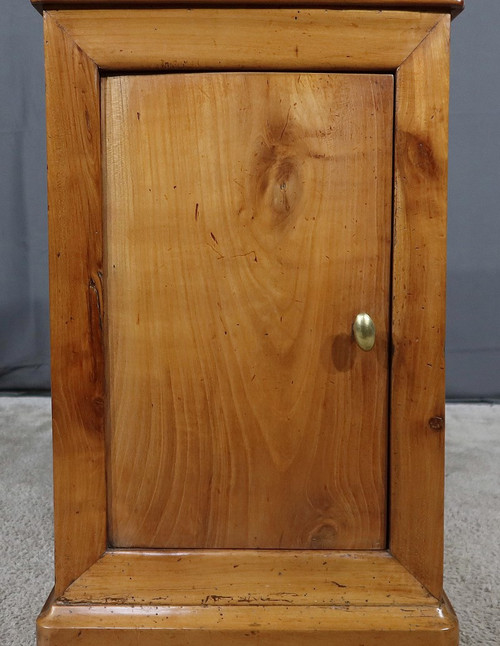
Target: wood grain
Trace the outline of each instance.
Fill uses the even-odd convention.
[[[54,476],[55,546],[56,594],[60,593],[105,551],[106,541],[105,442],[103,421],[104,373],[102,326],[102,240],[99,94],[99,75],[96,67],[47,14],[45,20],[45,47],[46,73],[50,290]]]
[[[462,11],[464,6],[464,0],[320,0],[274,0],[273,5],[277,6],[284,5],[285,7],[298,6],[302,8],[322,6],[326,7],[347,8],[354,7],[420,10],[431,9],[451,12],[452,17]],[[206,0],[187,0],[181,3],[176,0],[84,0],[31,0],[33,5],[40,11],[53,7],[58,8],[79,8],[83,5],[95,8],[101,6],[108,7],[149,7],[157,5],[168,6],[177,6],[181,4],[185,6],[202,6],[207,4]],[[268,0],[247,0],[244,5],[255,8],[266,7],[270,4]],[[233,0],[218,0],[210,4],[218,6],[230,6],[235,4]]]
[[[106,313],[108,328],[110,449],[110,539],[114,546],[158,547],[379,548],[385,547],[387,427],[387,352],[391,213],[392,129],[392,76],[375,75],[255,74],[197,74],[115,77],[106,80]],[[373,352],[361,352],[350,336],[355,314],[366,309],[376,321],[379,336]]]
[[[301,9],[146,9],[61,10],[50,12],[69,35],[101,69],[113,71],[154,70],[213,70],[220,69],[271,70],[355,70],[394,71],[412,52],[440,19],[440,13],[390,11]]]
[[[68,588],[60,602],[67,604],[121,604],[181,606],[206,605],[227,606],[231,605],[342,606],[390,605],[413,606],[434,605],[437,601],[408,572],[401,564],[384,551],[325,552],[319,551],[254,550],[166,551],[114,550],[107,553],[93,566]]]
[[[445,16],[434,30],[398,71],[396,104],[394,249],[393,254],[393,301],[392,324],[393,346],[391,407],[391,508],[390,549],[403,565],[438,598],[442,593],[443,533],[445,376],[444,367],[447,170],[449,35],[449,17]]]
[[[165,643],[200,646],[212,641],[233,646],[253,641],[260,646],[313,643],[331,646],[429,646],[458,643],[456,619],[442,595],[443,388],[443,338],[446,130],[447,117],[448,21],[437,14],[391,11],[309,11],[302,23],[296,11],[239,13],[227,8],[223,14],[178,10],[143,12],[118,9],[50,12],[46,17],[51,309],[54,411],[56,590],[39,619],[39,644],[45,646],[104,646],[115,640],[124,646],[158,646]],[[116,585],[122,583],[114,565],[99,582],[101,593],[110,592],[115,604],[92,606],[90,594],[79,588],[85,577],[71,590],[82,598],[87,594],[88,605],[57,605],[53,600],[87,568],[92,578],[107,561],[98,559],[106,547],[103,415],[104,382],[102,332],[102,245],[99,133],[99,66],[112,72],[122,69],[196,69],[197,65],[221,69],[248,68],[249,63],[257,68],[379,70],[397,71],[396,169],[394,279],[394,357],[392,386],[390,547],[394,555],[438,600],[434,605],[400,606],[401,581],[393,606],[314,607],[294,606],[156,606],[120,605]],[[212,25],[218,34],[214,44],[195,41]],[[143,561],[154,585],[167,594],[154,570],[147,558]],[[344,599],[362,595],[351,579],[352,589],[338,588]],[[348,13],[356,19],[336,29],[332,24]],[[147,584],[136,579],[142,602],[148,598]],[[375,599],[384,580],[380,576],[367,598]],[[224,584],[233,592],[236,583],[223,568]],[[436,9],[452,9],[453,3],[436,3]],[[183,27],[177,12],[193,25]],[[174,591],[178,602],[184,594],[178,587]],[[127,601],[134,591],[124,586]],[[319,591],[314,601],[327,600]],[[238,54],[239,41],[245,49]]]
[[[441,605],[400,607],[396,606],[323,607],[277,606],[190,606],[186,607],[156,606],[70,606],[52,605],[38,621],[38,646],[107,646],[114,643],[124,646],[162,646],[166,643],[173,646],[205,646],[212,643],[221,646],[302,646],[306,644],[312,646],[386,646],[458,646],[458,623],[451,607],[444,601]]]

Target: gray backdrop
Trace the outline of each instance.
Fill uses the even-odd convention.
[[[447,358],[447,393],[449,398],[500,398],[500,216],[500,156],[498,151],[500,140],[500,0],[469,0],[466,10],[453,23],[452,36],[450,130],[450,168]],[[0,390],[49,388],[49,363],[44,100],[42,19],[27,0],[0,0],[0,210]]]

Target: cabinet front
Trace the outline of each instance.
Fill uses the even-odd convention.
[[[393,133],[393,75],[378,74],[259,73],[248,72],[108,76],[102,79],[103,162],[105,218],[105,352],[107,364],[107,420],[109,540],[116,547],[193,548],[373,549],[386,547],[387,503],[388,383]],[[367,312],[376,326],[374,349],[363,351],[353,337],[352,326],[357,314]]]

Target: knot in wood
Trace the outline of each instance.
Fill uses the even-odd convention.
[[[441,417],[437,416],[435,417],[431,417],[428,422],[429,427],[433,430],[438,431],[440,431],[444,429],[444,419]]]

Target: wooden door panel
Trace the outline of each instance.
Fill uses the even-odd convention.
[[[234,548],[379,548],[385,546],[387,483],[387,387],[391,209],[393,80],[391,75],[257,73],[114,76],[103,80],[105,220],[105,302],[107,373],[108,478],[111,543],[116,546]],[[372,352],[362,352],[351,338],[351,322],[360,311],[369,311],[377,326],[377,341]]]

